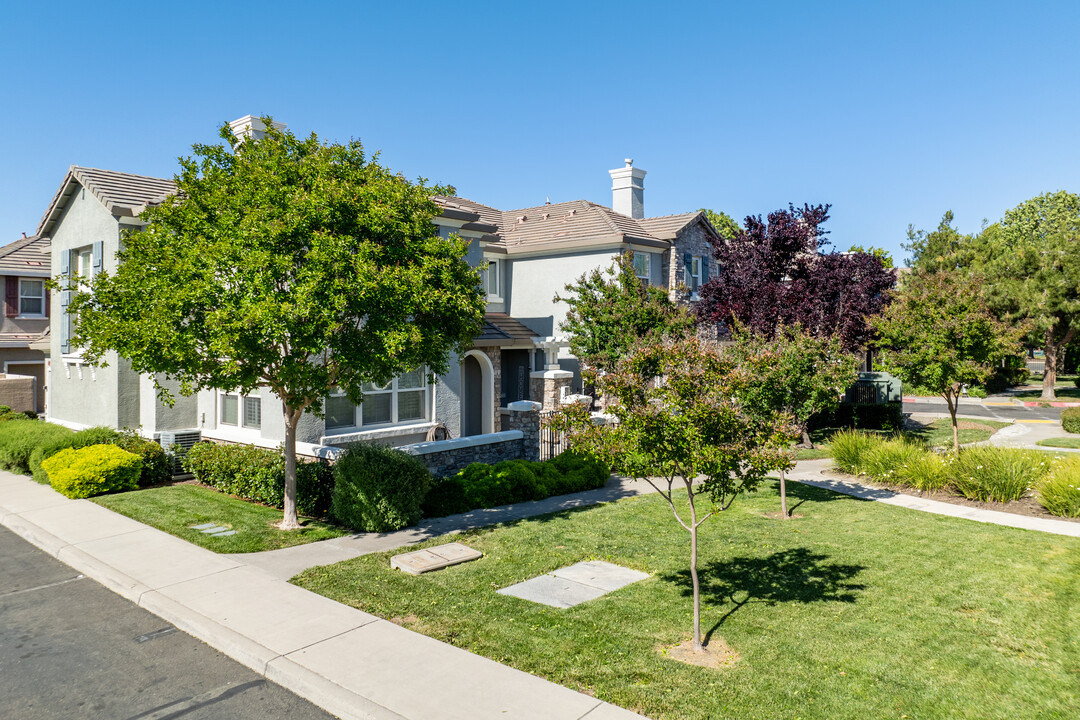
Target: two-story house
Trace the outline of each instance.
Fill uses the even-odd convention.
[[[36,236],[21,238],[0,248],[0,272],[5,292],[5,310],[0,326],[0,371],[7,375],[29,376],[35,379],[31,405],[25,409],[43,412],[45,408],[45,354],[39,347],[47,332],[51,305],[45,282],[50,275],[50,239]]]
[[[483,270],[483,286],[489,304],[484,326],[470,350],[450,360],[450,371],[429,385],[422,369],[399,376],[383,387],[365,387],[365,401],[358,407],[341,395],[327,398],[325,418],[305,415],[297,431],[298,452],[311,455],[354,441],[376,440],[397,446],[422,441],[443,428],[452,438],[499,431],[505,405],[518,399],[536,399],[551,407],[576,379],[576,363],[558,334],[567,309],[553,298],[589,268],[607,267],[620,252],[633,251],[635,266],[643,280],[672,290],[681,283],[693,288],[707,280],[711,271],[707,241],[716,234],[701,212],[645,219],[643,189],[644,171],[628,163],[612,172],[613,208],[582,200],[503,212],[456,196],[437,199],[443,211],[433,221],[442,237],[456,233],[469,242],[468,261]],[[52,320],[48,419],[79,428],[99,424],[117,427],[140,427],[148,437],[175,430],[200,430],[202,437],[274,447],[285,438],[280,401],[265,387],[243,397],[229,390],[205,390],[170,407],[158,403],[151,379],[133,372],[123,359],[111,357],[107,367],[89,367],[70,343],[72,320],[66,312],[68,298],[59,293],[58,310]],[[114,270],[124,228],[141,226],[140,212],[176,189],[170,180],[72,166],[40,224],[39,235],[52,239],[52,275],[85,275]],[[235,131],[257,139],[259,119],[248,116],[232,123]]]

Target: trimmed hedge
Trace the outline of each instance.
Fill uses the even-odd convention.
[[[0,423],[0,467],[9,471],[26,475],[30,474],[29,463],[30,457],[36,448],[75,434],[71,429],[58,425],[30,419],[17,419]]]
[[[193,446],[182,459],[185,470],[193,475],[198,482],[235,496],[277,508],[284,507],[284,456],[281,450],[272,450],[244,444],[221,444],[202,442]],[[297,509],[299,514],[314,517],[324,517],[330,508],[333,487],[333,477],[329,464],[325,461],[297,462]]]
[[[1060,418],[1062,428],[1069,433],[1080,433],[1080,407],[1070,407],[1062,410]]]
[[[603,487],[610,476],[610,470],[603,462],[592,456],[569,450],[546,462],[533,462],[522,460],[509,460],[492,465],[473,463],[455,475],[435,481],[423,504],[423,512],[426,517],[439,517],[480,508],[488,508]]]
[[[85,498],[106,493],[136,489],[142,464],[140,457],[114,446],[98,444],[78,449],[65,448],[43,461],[42,467],[48,474],[53,489],[70,498]]]
[[[172,479],[172,464],[167,452],[159,443],[141,436],[134,431],[126,429],[120,433],[111,443],[127,451],[137,455],[142,459],[143,465],[138,484],[142,487],[167,483]]]
[[[332,501],[332,515],[341,524],[361,532],[388,532],[415,524],[421,518],[421,503],[428,491],[430,483],[430,473],[420,460],[399,450],[376,444],[353,444],[334,462],[333,471],[335,480]]]
[[[44,484],[49,484],[49,477],[41,466],[43,460],[66,448],[76,449],[101,444],[111,444],[139,456],[143,462],[139,482],[140,486],[150,486],[168,482],[171,478],[171,466],[166,452],[158,443],[142,437],[132,430],[116,431],[106,427],[92,427],[51,441],[41,445],[34,449],[29,458],[28,467],[35,481]]]

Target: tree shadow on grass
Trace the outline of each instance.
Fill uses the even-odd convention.
[[[713,604],[733,604],[705,635],[705,642],[736,611],[751,603],[763,603],[770,606],[782,603],[839,602],[853,603],[857,601],[857,593],[866,587],[850,581],[867,567],[861,565],[843,564],[828,562],[829,556],[802,547],[777,552],[765,557],[741,557],[699,565],[702,598]],[[660,576],[661,580],[679,585],[684,596],[692,596],[693,592],[689,569]]]

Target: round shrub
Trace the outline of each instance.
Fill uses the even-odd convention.
[[[564,476],[564,485],[568,488],[563,492],[579,492],[584,490],[600,488],[606,485],[611,473],[609,468],[599,457],[570,449],[563,452],[548,462]]]
[[[1080,407],[1070,407],[1062,410],[1061,415],[1061,424],[1063,429],[1070,433],[1080,433]]]
[[[1038,486],[1038,500],[1050,513],[1065,517],[1080,517],[1080,457],[1072,456],[1055,464],[1049,473]]]
[[[363,532],[387,532],[415,524],[421,516],[421,504],[430,484],[430,473],[420,460],[401,451],[377,444],[353,444],[334,464],[333,474],[335,479],[331,511],[333,516],[344,525]]]
[[[158,443],[143,437],[130,429],[117,434],[117,437],[109,442],[140,457],[143,463],[138,485],[143,487],[170,482],[172,475],[172,467],[170,459],[164,448]]]
[[[143,461],[137,456],[112,445],[93,445],[78,449],[65,448],[42,462],[42,466],[48,475],[53,489],[70,498],[85,498],[106,493],[136,489]]]
[[[48,474],[41,467],[42,461],[63,449],[76,449],[101,444],[114,444],[121,434],[107,427],[101,426],[95,426],[70,434],[64,435],[39,445],[31,452],[28,462],[28,468],[34,480],[43,484],[49,484]]]

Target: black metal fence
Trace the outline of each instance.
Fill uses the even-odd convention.
[[[554,415],[554,411],[544,411],[540,413],[540,461],[548,460],[555,457],[567,449],[567,439],[564,434],[550,427],[549,420]]]

